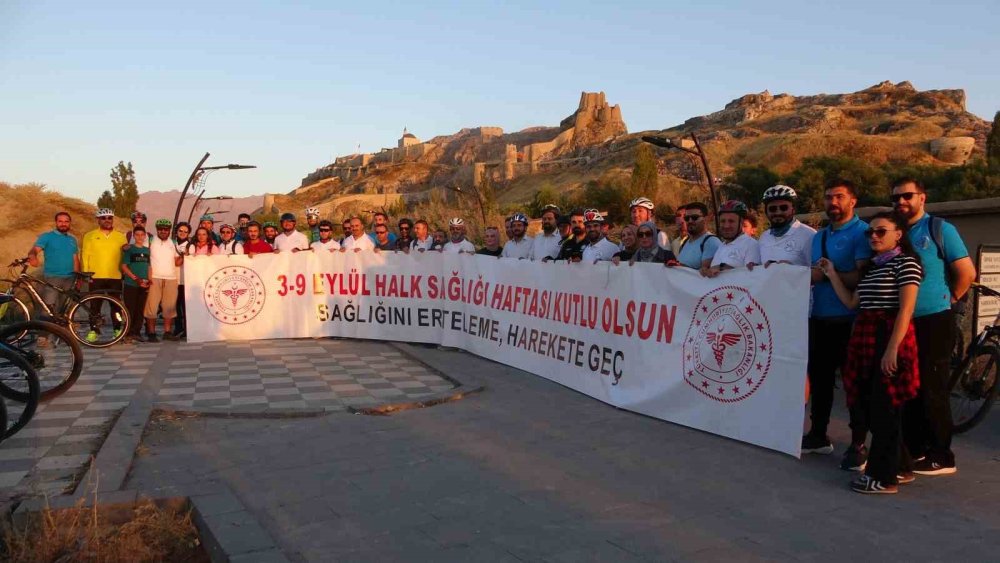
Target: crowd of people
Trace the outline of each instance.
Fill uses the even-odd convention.
[[[58,287],[68,287],[77,271],[93,272],[93,288],[121,292],[133,318],[145,318],[146,342],[157,342],[156,318],[164,319],[164,340],[184,337],[183,262],[195,256],[297,252],[434,252],[487,255],[503,259],[625,264],[640,262],[697,270],[703,277],[714,278],[731,269],[788,264],[811,268],[808,371],[811,396],[811,430],[802,438],[803,453],[831,454],[835,449],[827,434],[833,402],[835,373],[840,370],[848,402],[852,439],[841,462],[842,469],[862,472],[849,486],[859,493],[892,494],[916,475],[947,475],[955,472],[947,382],[955,331],[953,305],[960,303],[975,277],[974,266],[955,227],[925,212],[926,191],[918,179],[904,178],[892,183],[893,212],[877,214],[867,223],[856,216],[857,192],[850,180],[829,182],[824,195],[828,225],[818,231],[796,219],[797,194],[793,188],[779,184],[764,191],[762,203],[770,226],[757,237],[757,218],[745,202],[730,200],[718,206],[718,234],[709,228],[713,218],[704,202],[693,202],[679,207],[669,230],[656,225],[653,202],[643,196],[630,202],[630,221],[618,232],[620,242],[611,242],[605,216],[594,208],[564,212],[552,204],[541,210],[541,232],[528,236],[528,217],[518,212],[505,219],[503,244],[499,227],[485,226],[484,245],[478,248],[468,238],[464,219],[451,218],[446,232],[421,219],[400,218],[394,232],[385,213],[376,212],[370,225],[357,216],[343,220],[340,231],[315,208],[305,209],[306,227],[300,230],[294,213],[282,213],[277,224],[257,221],[241,213],[236,224],[223,224],[216,230],[212,215],[202,216],[197,226],[158,219],[152,236],[146,232],[146,215],[134,212],[129,233],[115,232],[110,209],[97,210],[98,228],[85,234],[79,249],[70,232],[71,218],[65,211],[55,216],[55,229],[40,236],[28,254],[31,265],[39,266],[39,253],[44,254],[44,279]],[[140,341],[142,323],[135,322],[128,339]]]

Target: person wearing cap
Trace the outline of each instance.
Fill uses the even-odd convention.
[[[70,234],[71,218],[69,212],[61,211],[54,216],[55,228],[40,235],[28,253],[28,263],[33,267],[39,267],[38,253],[44,253],[43,281],[62,290],[69,290],[75,282],[75,274],[80,271],[80,261],[79,248],[76,238]],[[41,289],[42,300],[57,310],[61,309],[65,298],[63,294],[44,285]]]
[[[817,231],[795,219],[795,202],[798,194],[790,186],[776,185],[765,190],[762,198],[770,226],[760,237],[759,242],[761,260],[765,267],[777,263],[789,264],[807,267],[812,266],[811,253],[812,239]]]
[[[179,255],[174,242],[170,239],[171,221],[167,219],[157,219],[156,224],[156,237],[149,242],[150,250],[150,261],[147,278],[149,282],[148,291],[143,314],[146,322],[147,342],[158,342],[155,327],[158,310],[164,319],[164,340],[179,340],[179,334],[174,332],[173,326],[177,313],[177,305],[180,283],[180,267],[183,263],[183,255]],[[193,245],[186,250],[190,251],[194,249]]]
[[[587,243],[582,250],[581,260],[585,263],[595,264],[600,261],[610,261],[619,250],[618,246],[607,239],[603,231],[604,218],[596,209],[586,210],[584,217],[584,222],[586,230],[587,239]]]
[[[710,268],[702,270],[702,276],[710,278],[716,277],[723,270],[746,267],[751,270],[754,265],[761,263],[758,241],[744,233],[742,229],[742,220],[747,212],[747,206],[742,202],[735,200],[729,200],[722,204],[719,209],[720,237],[722,241],[714,256]]]
[[[251,258],[257,254],[272,253],[274,248],[262,238],[261,227],[260,223],[252,220],[247,226],[247,239],[243,244],[244,252]]]
[[[219,243],[219,254],[224,255],[240,255],[244,254],[244,245],[235,238],[236,230],[232,225],[225,223],[220,226],[221,239]]]
[[[110,209],[102,208],[95,213],[99,227],[85,234],[82,241],[81,258],[82,271],[93,273],[89,291],[106,291],[120,298],[122,290],[122,273],[120,269],[122,247],[128,244],[124,234],[113,229],[114,212]],[[98,335],[95,327],[85,336],[90,341],[96,341]],[[120,331],[120,320],[113,318],[113,327],[117,335]]]
[[[471,254],[475,254],[476,250],[472,242],[465,238],[466,231],[466,227],[463,219],[455,217],[449,221],[450,240],[443,245],[442,251],[447,253],[460,254],[464,253]]]
[[[531,237],[526,236],[527,223],[528,221],[526,216],[520,213],[516,213],[510,217],[511,237],[504,245],[501,257],[507,258],[524,259],[530,259],[533,245],[533,241]]]
[[[132,227],[127,233],[125,233],[128,244],[132,244],[132,237],[136,226],[141,226],[145,229],[147,221],[147,215],[139,211],[133,211],[130,216]]]
[[[266,221],[262,227],[263,240],[268,244],[272,246],[272,251],[278,232],[277,225],[270,221]]]
[[[124,277],[123,300],[131,318],[136,320],[130,326],[128,334],[125,339],[126,343],[141,339],[141,331],[144,323],[138,321],[142,316],[150,284],[148,273],[150,262],[150,249],[147,243],[147,233],[143,225],[135,225],[132,231],[132,241],[122,253],[121,263],[120,267]]]
[[[405,252],[409,251],[413,238],[413,222],[408,218],[402,218],[398,223],[399,236],[396,240],[395,246],[396,250],[400,250]]]
[[[214,230],[214,217],[210,214],[206,214],[201,217],[199,223],[199,228],[203,228],[206,229],[216,245],[221,241],[221,237]]]
[[[553,205],[546,205],[541,214],[542,232],[536,235],[532,241],[532,248],[529,258],[534,261],[546,261],[554,259],[558,256],[562,239],[563,238],[557,230],[557,225],[559,214],[559,208]]]
[[[572,236],[572,228],[570,215],[564,215],[562,214],[557,217],[557,230],[560,237],[560,246]]]
[[[245,242],[248,238],[247,228],[252,219],[250,215],[246,213],[241,213],[238,215],[237,230],[237,234],[236,239],[241,242]]]
[[[368,235],[376,245],[378,245],[377,234],[377,227],[381,226],[385,226],[388,238],[390,244],[395,244],[397,237],[389,228],[387,214],[381,211],[375,211],[373,217],[372,232]]]
[[[348,251],[359,252],[363,250],[368,251],[374,251],[375,244],[365,231],[363,222],[360,218],[355,216],[350,219],[350,224],[351,234],[345,238],[341,246],[341,251],[344,252]]]
[[[308,236],[310,243],[315,242],[320,240],[319,231],[320,212],[318,208],[314,207],[308,207],[305,211],[307,225],[309,229]]]
[[[567,260],[565,261],[577,262],[581,260],[583,248],[587,243],[587,234],[585,222],[585,216],[586,212],[581,210],[576,210],[570,213],[571,232],[569,237],[562,242],[557,260]]]
[[[275,253],[284,252],[297,252],[309,249],[309,242],[306,235],[296,230],[296,217],[291,213],[283,213],[280,218],[281,233],[277,235],[273,244]]]
[[[310,248],[315,252],[327,251],[330,252],[339,251],[341,247],[338,241],[333,238],[333,231],[334,227],[332,222],[328,220],[322,220],[317,225],[317,231],[319,236],[318,240],[311,243]]]
[[[631,224],[637,227],[647,222],[655,224],[655,218],[654,213],[655,205],[651,200],[645,197],[639,197],[631,201],[629,206]],[[658,246],[665,250],[672,250],[668,236],[665,230],[661,230],[657,227],[656,241]]]

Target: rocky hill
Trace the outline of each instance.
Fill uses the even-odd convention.
[[[273,196],[265,203],[279,208],[318,204],[332,213],[347,195],[380,194],[385,201],[418,197],[440,189],[480,182],[485,175],[492,179],[502,204],[526,203],[542,185],[561,191],[579,189],[586,181],[611,175],[626,176],[631,168],[635,147],[642,135],[659,134],[678,139],[697,133],[718,177],[725,176],[738,165],[764,164],[780,172],[789,172],[809,156],[849,156],[864,159],[873,164],[898,163],[949,165],[965,163],[975,153],[983,154],[990,123],[966,111],[964,90],[917,90],[912,84],[884,82],[856,93],[800,96],[763,92],[739,97],[712,114],[696,117],[668,129],[628,134],[619,106],[609,106],[603,93],[583,93],[576,111],[554,127],[536,127],[509,134],[496,127],[478,127],[422,142],[406,131],[395,147],[371,154],[344,156],[306,176],[301,186],[286,196]],[[698,164],[681,152],[658,150],[661,200],[682,200],[704,180]]]
[[[187,198],[182,206],[180,217],[182,221],[192,216],[195,221],[204,213],[210,211],[217,215],[216,220],[226,222],[235,222],[239,214],[244,212],[251,214],[260,209],[263,203],[263,196],[257,195],[221,200],[204,200],[200,202],[195,212],[191,214],[191,207],[195,201],[194,197]],[[164,217],[172,220],[180,194],[180,190],[160,191],[151,190],[141,192],[136,208],[147,214],[151,221]],[[212,193],[208,193],[206,197],[211,197]]]

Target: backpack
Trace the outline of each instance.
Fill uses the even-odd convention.
[[[704,249],[706,242],[712,238],[718,238],[717,236],[711,233],[707,233],[709,234],[703,238],[700,244],[700,251],[703,255]],[[688,236],[682,243],[678,253],[683,252],[683,250],[687,244],[691,240]]]

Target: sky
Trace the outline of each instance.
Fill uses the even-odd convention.
[[[910,81],[919,89],[965,88],[970,111],[989,120],[1000,107],[1000,10],[995,0],[943,2],[672,1],[608,3],[585,2],[351,2],[137,2],[0,0],[0,182],[37,182],[92,202],[110,185],[109,171],[120,160],[133,162],[140,191],[179,189],[205,151],[212,154],[207,164],[245,163],[259,166],[256,170],[218,172],[209,181],[207,195],[245,195],[289,192],[307,174],[340,155],[394,146],[404,127],[422,139],[481,125],[499,126],[510,132],[531,126],[556,124],[575,110],[581,91],[605,91],[610,104],[619,104],[630,131],[663,129],[717,110],[736,97],[765,89],[797,95],[854,92],[885,80]]]

